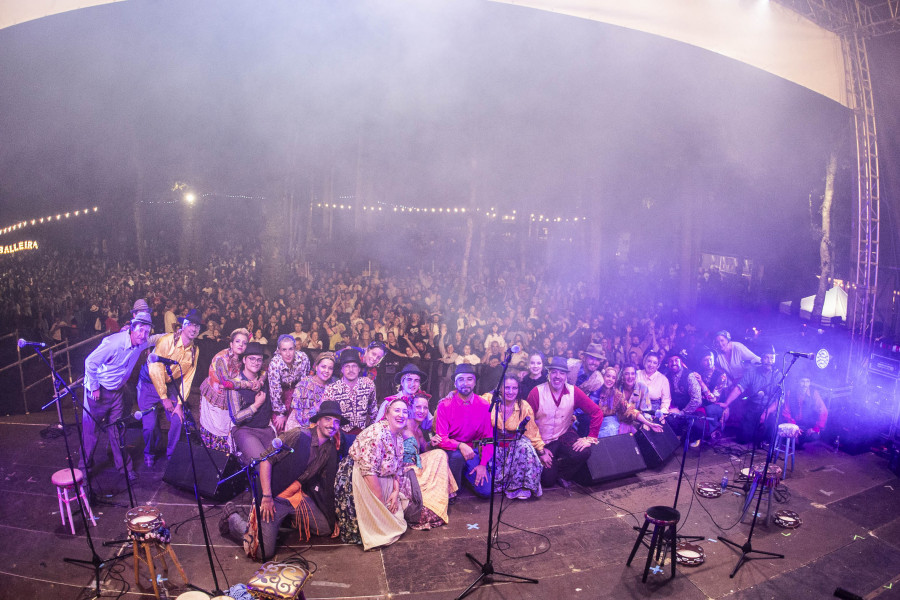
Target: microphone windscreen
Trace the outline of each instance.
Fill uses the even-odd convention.
[[[277,450],[282,448],[283,444],[283,440],[277,437],[273,439],[272,444],[273,448]]]

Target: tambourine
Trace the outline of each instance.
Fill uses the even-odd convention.
[[[774,515],[774,520],[775,524],[781,527],[791,529],[795,529],[802,525],[802,521],[800,517],[796,512],[788,510],[779,510]]]
[[[783,475],[783,469],[779,466],[772,464],[770,464],[766,472],[765,483],[764,485],[771,488],[777,486]],[[765,463],[753,465],[752,479],[763,479],[762,473],[765,466]]]
[[[722,492],[720,484],[713,482],[700,482],[697,487],[697,492],[701,497],[708,498],[716,498],[721,496]]]
[[[675,545],[676,563],[686,566],[696,566],[702,564],[705,560],[705,554],[703,548],[696,544],[689,542],[681,542]]]
[[[147,534],[160,527],[163,523],[161,512],[156,507],[150,506],[140,506],[132,509],[126,513],[125,521],[129,531],[138,534]]]
[[[176,600],[210,600],[210,596],[205,593],[195,590],[190,590],[182,593],[177,596]]]

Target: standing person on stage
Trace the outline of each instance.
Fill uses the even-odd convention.
[[[227,390],[240,390],[246,387],[257,393],[263,384],[262,380],[249,381],[240,377],[243,365],[241,359],[248,345],[250,335],[248,329],[238,328],[231,333],[229,347],[216,354],[210,364],[208,376],[200,386],[201,398],[200,416],[199,421],[201,438],[207,447],[228,453],[234,450],[231,435],[232,422],[228,412],[227,399]]]
[[[723,423],[727,421],[731,405],[740,397],[744,398],[739,430],[736,441],[742,444],[752,443],[760,434],[763,416],[770,403],[776,402],[777,384],[781,378],[781,371],[774,368],[776,353],[774,347],[770,346],[761,357],[761,364],[745,374],[732,390],[723,406],[724,412],[722,419]]]
[[[306,353],[301,350],[297,351],[295,338],[288,334],[280,335],[277,342],[277,352],[270,362],[267,370],[269,383],[270,400],[273,412],[273,422],[278,432],[283,431],[290,407],[294,391],[301,378],[310,374],[310,363]]]
[[[157,343],[151,356],[141,369],[138,385],[137,401],[139,409],[143,412],[162,404],[169,422],[169,430],[166,448],[167,459],[171,458],[180,437],[183,418],[183,408],[180,397],[186,400],[191,388],[198,359],[198,348],[192,343],[200,331],[202,317],[196,309],[192,309],[181,321],[181,327],[178,331],[164,335]],[[152,467],[155,462],[155,449],[161,434],[156,413],[152,411],[142,417],[145,466]],[[153,356],[172,360],[178,363],[169,367],[173,376],[171,378],[162,362],[151,362]]]
[[[345,422],[342,426],[343,433],[342,448],[349,448],[359,433],[364,429],[374,423],[377,413],[377,407],[374,381],[366,377],[361,377],[359,373],[361,369],[361,359],[358,351],[353,348],[346,348],[340,355],[339,362],[342,378],[326,387],[324,401],[330,400],[339,402]]]
[[[267,560],[276,553],[278,528],[289,517],[294,517],[302,540],[308,540],[312,536],[334,536],[336,520],[335,481],[338,463],[335,439],[340,430],[341,414],[338,404],[323,402],[318,413],[311,417],[312,428],[295,428],[280,435],[284,448],[291,448],[291,452],[284,451],[259,464],[259,478],[261,491],[260,514],[262,521],[263,543],[266,553],[261,560]],[[225,507],[220,526],[220,533],[239,540],[243,538],[245,550],[252,559],[257,557],[259,539],[255,513],[252,509],[249,522],[243,519],[233,503],[229,502]],[[270,444],[259,456],[264,456],[275,450]]]
[[[748,349],[744,344],[732,340],[730,332],[723,329],[714,335],[714,344],[717,350],[716,365],[727,374],[730,384],[734,385],[738,383],[751,366],[760,364],[761,358]]]
[[[425,398],[427,402],[432,396],[421,390],[421,383],[427,379],[427,375],[422,371],[413,363],[409,363],[399,372],[394,377],[394,383],[398,386],[398,390],[397,394],[386,397],[380,406],[376,417],[376,421],[381,419],[384,415],[387,407],[394,399],[402,399],[407,403],[409,415],[412,415],[414,400],[419,397]],[[430,418],[422,425],[430,430],[432,422]]]
[[[528,367],[527,371],[522,377],[520,384],[520,393],[525,399],[530,394],[531,390],[547,381],[547,372],[544,364],[545,358],[541,352],[536,351],[531,353],[528,359]]]
[[[440,438],[440,447],[448,453],[448,463],[458,488],[464,480],[468,482],[477,496],[486,497],[490,496],[491,486],[490,473],[486,467],[493,456],[492,429],[488,401],[475,393],[476,377],[474,368],[467,364],[461,364],[456,367],[454,378],[455,393],[441,401],[437,408],[435,416],[435,432]]]
[[[152,322],[150,312],[139,312],[131,321],[128,330],[111,335],[103,339],[98,347],[85,360],[84,382],[86,410],[82,420],[85,453],[78,468],[91,470],[98,440],[97,421],[114,422],[123,416],[124,405],[123,400],[124,387],[142,351],[162,336],[150,337]],[[116,468],[122,473],[128,466],[128,475],[131,480],[137,479],[137,475],[133,469],[130,457],[122,454],[114,428],[109,427],[107,433]]]
[[[336,353],[337,360],[340,361],[341,354],[346,350],[355,350],[361,357],[360,376],[369,378],[374,382],[377,376],[377,369],[387,352],[387,347],[383,341],[375,340],[368,344],[365,349],[354,346],[349,346]]]
[[[590,456],[590,446],[599,442],[597,437],[603,420],[603,412],[578,388],[566,382],[568,371],[567,359],[561,357],[552,357],[548,365],[548,381],[531,390],[527,400],[533,411],[544,445],[544,454],[540,457],[544,467],[541,477],[543,487],[550,487],[558,483],[563,487],[569,487],[570,481]],[[581,409],[590,419],[588,436],[579,438],[577,432],[572,427],[575,408]]]

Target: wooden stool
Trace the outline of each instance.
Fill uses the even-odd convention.
[[[796,424],[788,423],[779,424],[775,446],[775,458],[774,462],[778,462],[782,455],[784,459],[783,473],[783,477],[787,479],[788,473],[788,458],[790,458],[790,471],[793,472],[794,468],[796,440],[800,435],[800,429]]]
[[[139,566],[142,562],[148,566],[155,597],[160,598],[154,559],[158,558],[162,561],[163,571],[168,576],[168,566],[165,558],[167,554],[175,565],[185,585],[189,584],[187,577],[170,543],[165,543],[150,539],[138,540],[136,536],[132,534],[134,563],[135,584],[140,586],[139,575]]]
[[[125,522],[133,543],[134,570],[135,584],[140,587],[139,568],[141,562],[146,564],[150,573],[150,578],[156,598],[160,598],[154,559],[161,558],[164,572],[168,575],[168,565],[164,556],[168,555],[177,568],[185,585],[189,584],[187,577],[170,543],[168,530],[159,509],[153,506],[140,506],[130,509],[126,514]]]
[[[82,505],[89,516],[92,523],[96,528],[96,522],[84,490],[83,482],[84,480],[84,475],[82,471],[78,469],[74,469],[75,481],[72,480],[72,470],[68,469],[63,469],[54,473],[51,477],[51,481],[57,488],[57,493],[62,523],[64,526],[66,522],[65,514],[68,513],[70,527],[73,535],[75,535],[74,522],[70,503],[81,499]],[[72,490],[73,494],[70,498],[69,492]],[[65,510],[62,506],[65,501]]]
[[[643,573],[642,582],[646,582],[654,552],[656,553],[656,559],[658,563],[667,544],[671,547],[671,578],[675,577],[676,553],[676,526],[680,519],[680,513],[676,509],[666,506],[652,506],[645,513],[645,520],[626,564],[630,565],[645,535],[650,524],[654,526],[645,567]]]

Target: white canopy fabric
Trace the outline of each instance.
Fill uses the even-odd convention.
[[[510,4],[598,21],[653,34],[690,44],[743,62],[803,86],[846,106],[850,106],[846,91],[845,72],[839,37],[776,3],[765,0],[582,0],[491,0],[499,3]],[[55,14],[125,0],[0,0],[0,29]],[[409,3],[418,10],[427,10],[427,2]],[[220,3],[208,0],[210,11],[221,10]],[[264,2],[259,4],[260,10],[266,11]]]
[[[848,297],[847,292],[838,287],[833,287],[826,292],[822,315],[823,322],[827,322],[836,317],[846,320],[847,315]],[[802,318],[809,319],[812,312],[815,299],[815,294],[801,299],[800,306],[800,314]],[[791,312],[792,301],[785,301],[780,303],[780,311],[787,314]]]

